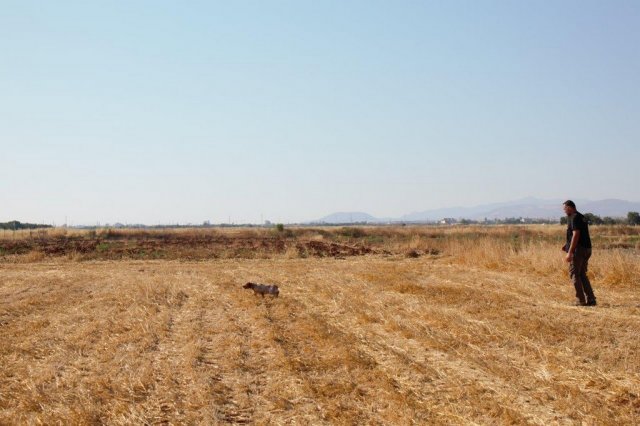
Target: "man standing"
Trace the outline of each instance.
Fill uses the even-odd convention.
[[[566,200],[563,204],[567,219],[566,243],[563,250],[567,253],[565,259],[569,264],[569,270],[576,292],[576,305],[583,306],[596,306],[596,299],[592,289],[591,284],[587,276],[588,262],[591,255],[592,249],[588,226],[587,222],[583,215],[577,211],[575,203],[570,200]]]

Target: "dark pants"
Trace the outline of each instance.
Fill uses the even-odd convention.
[[[592,251],[591,249],[578,246],[574,254],[573,260],[569,265],[569,272],[576,291],[576,297],[581,303],[595,302],[596,299],[592,289],[591,284],[587,276],[588,262]]]

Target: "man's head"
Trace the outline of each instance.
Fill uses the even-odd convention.
[[[574,202],[570,200],[568,200],[563,203],[563,208],[566,215],[569,216],[573,215],[577,210]]]

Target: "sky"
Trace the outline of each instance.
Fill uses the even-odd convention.
[[[132,2],[0,0],[0,220],[78,225],[115,222],[156,224],[191,223],[299,222],[316,219],[337,211],[363,211],[379,217],[391,217],[434,208],[477,205],[526,197],[592,199],[617,198],[640,202],[640,1],[303,1],[136,1]]]

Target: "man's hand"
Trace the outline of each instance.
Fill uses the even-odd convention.
[[[573,257],[574,257],[573,253],[569,252],[565,257],[565,260],[568,264],[569,263],[573,261]]]

